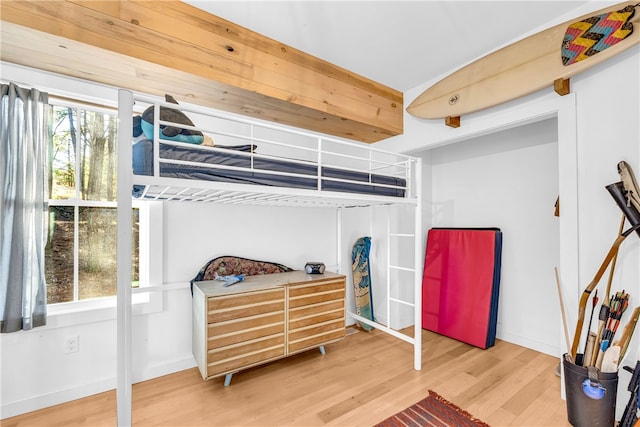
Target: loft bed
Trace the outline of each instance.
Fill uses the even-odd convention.
[[[194,203],[212,203],[337,208],[338,216],[337,228],[341,229],[341,211],[346,208],[380,206],[401,206],[411,210],[414,220],[410,232],[393,232],[391,221],[387,222],[386,308],[390,325],[392,303],[413,309],[413,328],[407,333],[357,315],[352,307],[347,307],[347,317],[385,332],[411,344],[414,350],[414,369],[421,370],[421,295],[422,277],[420,159],[405,155],[376,149],[372,146],[330,138],[281,126],[239,118],[205,108],[180,106],[175,103],[138,95],[120,89],[118,104],[119,117],[118,144],[118,253],[117,336],[118,348],[117,389],[118,419],[126,422],[131,416],[131,266],[131,214],[132,200],[178,201]],[[342,249],[353,242],[341,242],[339,237],[337,245],[338,272],[349,275],[350,267],[341,265]],[[399,259],[412,252],[412,266],[400,265]],[[164,291],[163,286],[151,286],[144,291]],[[403,255],[391,254],[395,248]],[[350,283],[346,292],[352,293]]]
[[[337,205],[350,206],[397,203],[413,203],[415,190],[408,178],[413,171],[414,159],[408,156],[376,150],[362,144],[353,144],[281,127],[258,123],[192,108],[182,108],[175,103],[136,99],[137,113],[142,110],[140,133],[133,145],[133,171],[136,183],[133,193],[134,197],[153,200],[206,201],[237,201],[227,196],[230,191],[244,193],[243,200],[247,201],[247,194],[271,194],[266,199],[276,204],[282,203],[284,196],[290,195],[291,204],[308,203],[325,205],[329,199]],[[198,121],[200,128],[184,122]],[[161,115],[183,122],[169,121]]]

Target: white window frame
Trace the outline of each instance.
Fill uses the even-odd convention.
[[[145,314],[163,311],[163,301],[162,294],[158,292],[147,292],[141,291],[147,287],[154,287],[163,283],[163,270],[162,266],[163,248],[163,206],[162,202],[145,201],[141,202],[133,200],[133,207],[139,209],[140,218],[139,239],[139,288],[132,296],[132,307],[134,315]],[[106,297],[47,304],[47,312],[48,318],[46,327],[51,328],[114,319],[116,318],[116,295]],[[102,202],[80,200],[76,198],[63,200],[49,199],[49,206],[71,206],[110,207],[117,209],[116,201]],[[113,114],[111,110],[85,105],[82,101],[64,100],[56,101],[51,104],[63,107],[69,107],[81,110]],[[77,264],[77,243],[74,252],[74,264]]]

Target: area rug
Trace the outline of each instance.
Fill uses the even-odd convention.
[[[433,391],[429,390],[429,396],[408,408],[388,418],[374,427],[422,427],[427,426],[450,427],[489,427],[489,425],[483,422],[442,397]]]

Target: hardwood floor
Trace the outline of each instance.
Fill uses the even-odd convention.
[[[357,331],[339,342],[326,346],[327,353],[324,357],[316,350],[307,352],[234,375],[231,386],[223,388],[223,378],[203,382],[196,368],[133,385],[133,425],[139,426],[370,426],[426,397],[429,388],[492,426],[568,426],[565,403],[560,397],[560,378],[555,375],[556,358],[499,340],[493,348],[482,350],[423,330],[423,367],[420,372],[413,369],[412,346],[378,331],[367,332]],[[116,425],[115,392],[108,392],[4,420],[0,424],[5,427],[24,426],[110,426]]]

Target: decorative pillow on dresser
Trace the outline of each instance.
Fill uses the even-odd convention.
[[[216,273],[221,276],[236,275],[243,275],[247,276],[260,275],[293,271],[293,269],[282,264],[270,262],[254,260],[240,257],[230,256],[220,256],[209,261],[203,266],[195,277],[190,281],[193,286],[194,282],[210,280],[215,280]]]

